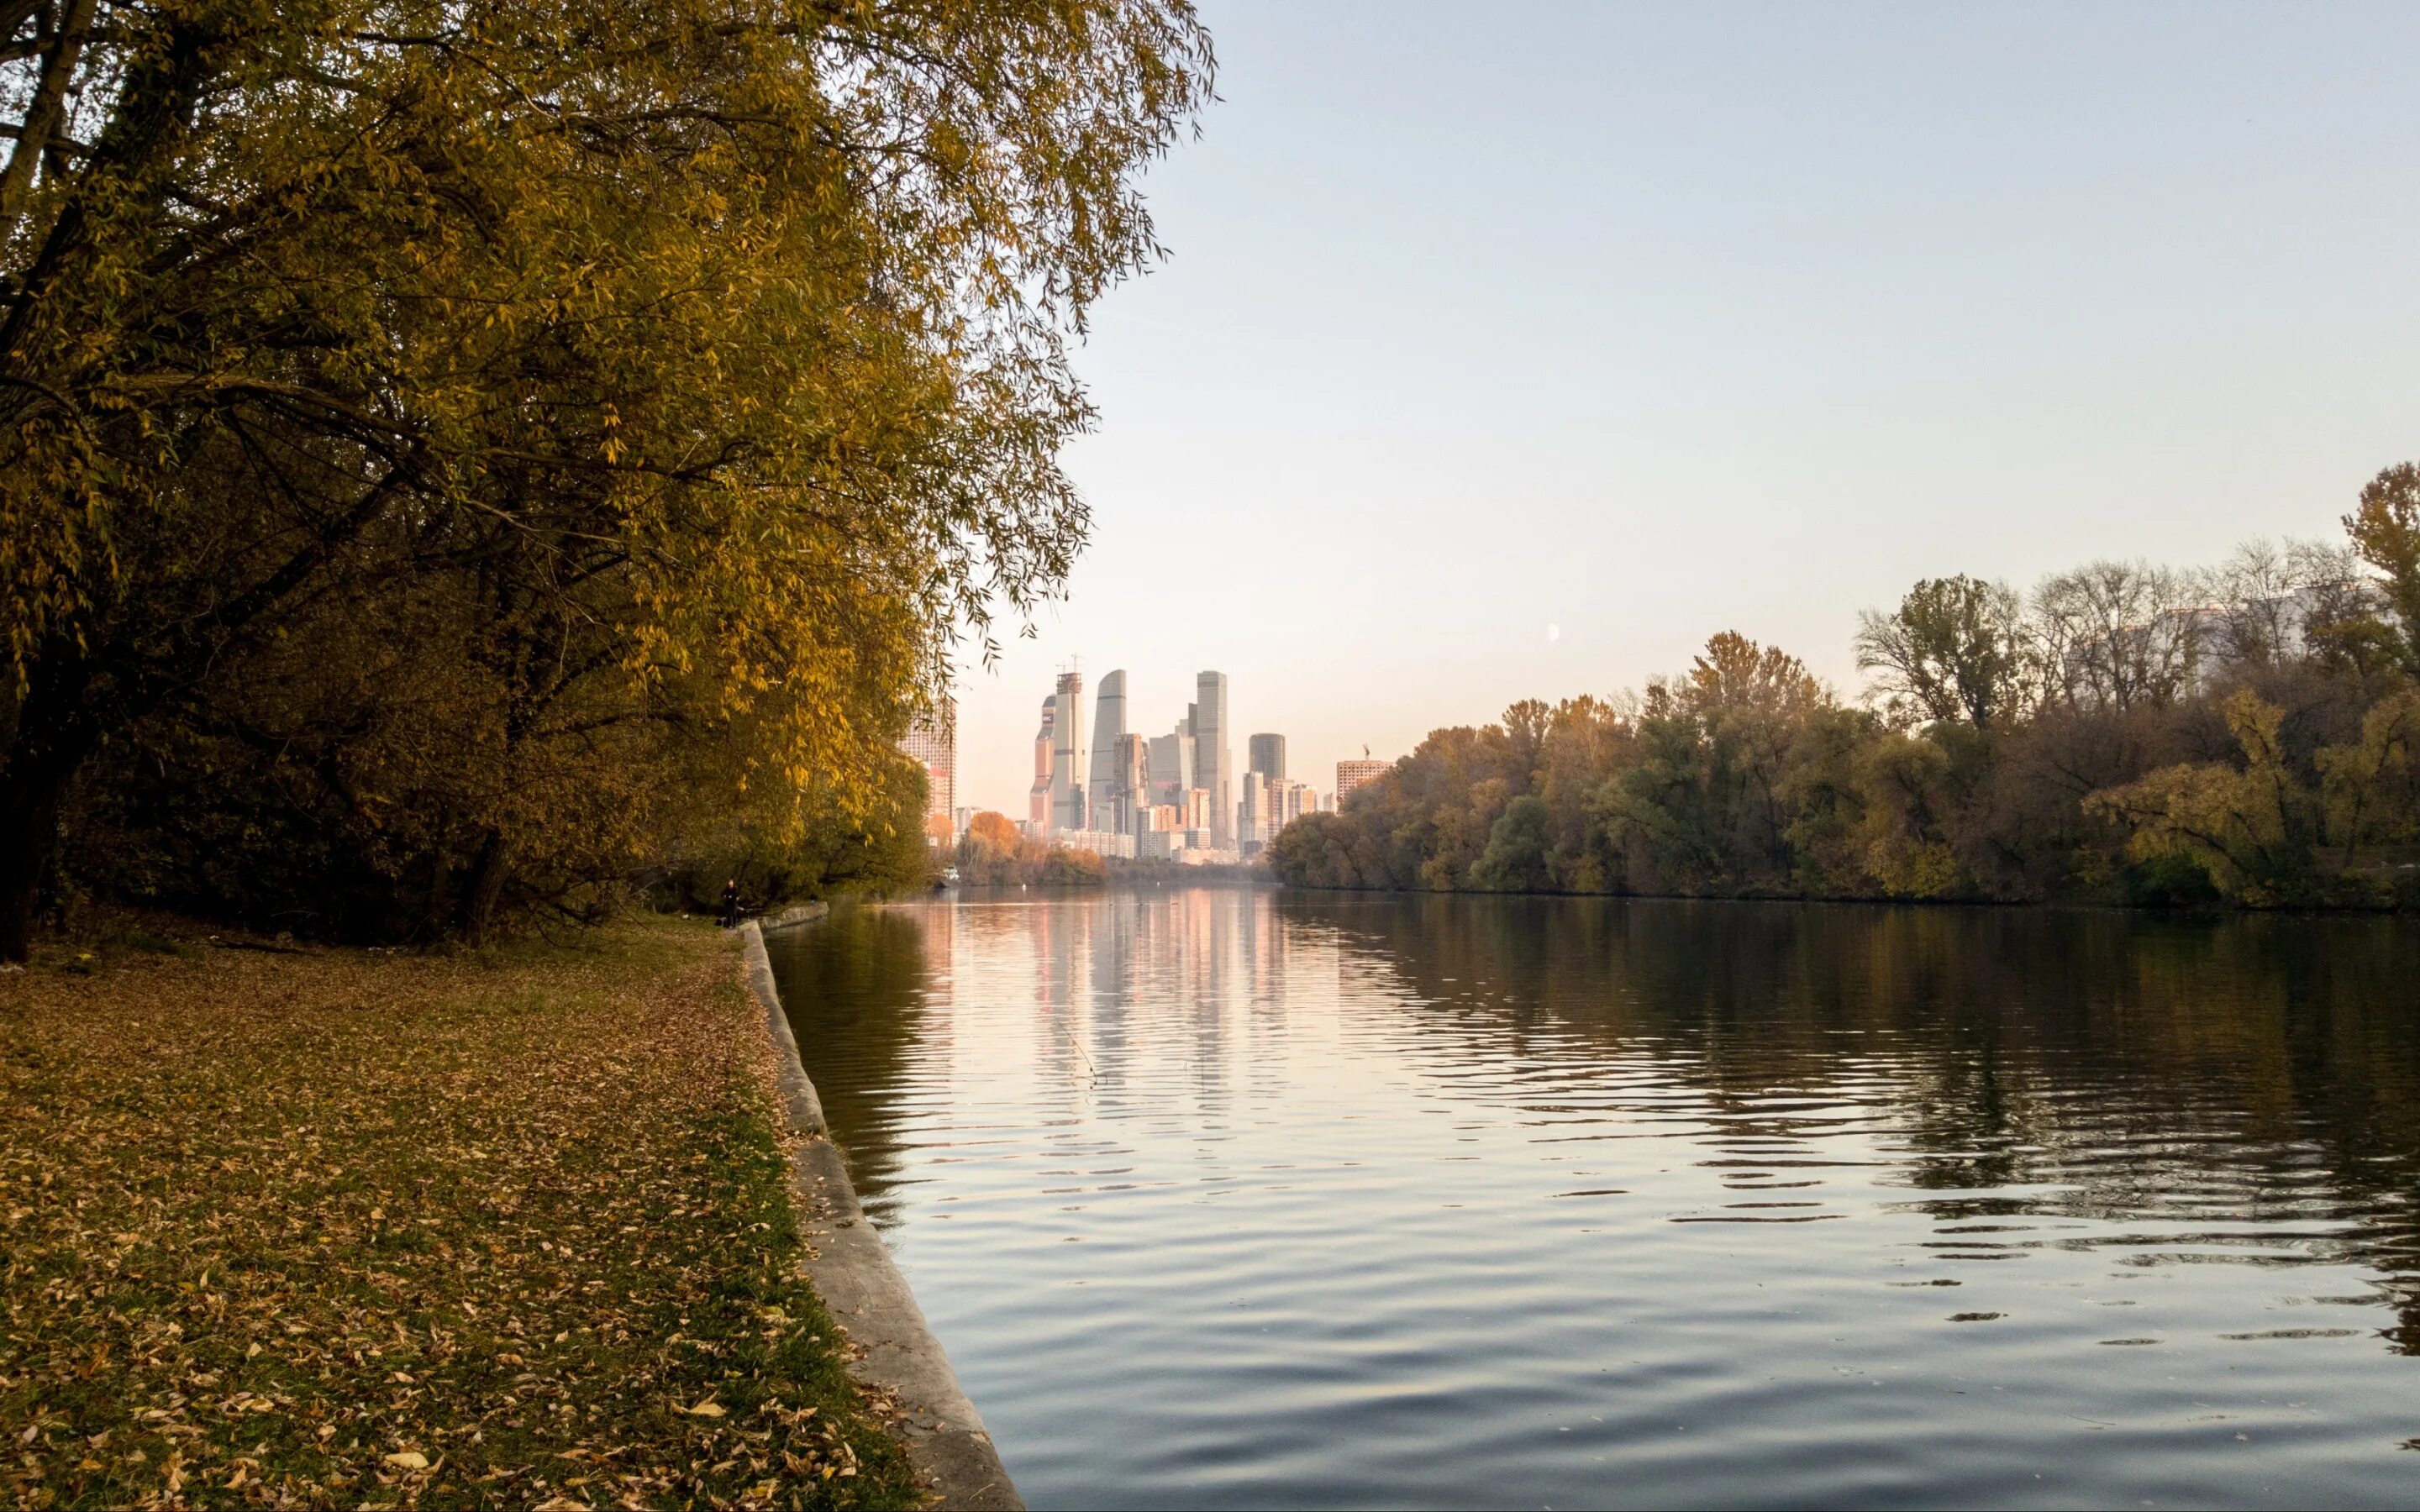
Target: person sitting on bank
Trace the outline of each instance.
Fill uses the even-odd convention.
[[[735,928],[739,921],[740,912],[739,892],[736,879],[727,880],[721,894],[720,922],[724,929]]]

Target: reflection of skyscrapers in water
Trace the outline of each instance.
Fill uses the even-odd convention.
[[[1033,1055],[1080,1095],[1105,1088],[1189,1089],[1195,1114],[1222,1112],[1227,1092],[1254,1075],[1256,1037],[1286,1010],[1289,973],[1335,974],[1333,937],[1301,931],[1276,907],[1273,894],[1260,889],[1185,888],[1119,891],[1076,900],[1055,900],[1019,910],[1016,931],[1032,942]]]

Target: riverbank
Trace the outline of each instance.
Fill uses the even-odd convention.
[[[737,941],[696,923],[649,918],[582,934],[570,943],[451,957],[212,946],[206,937],[127,936],[111,949],[57,949],[0,982],[0,1405],[7,1502],[25,1507],[225,1504],[870,1507],[915,1504],[920,1493],[887,1423],[896,1410],[851,1382],[842,1340],[806,1280],[764,1020],[737,980]]]

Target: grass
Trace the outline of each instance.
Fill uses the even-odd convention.
[[[845,1372],[845,1343],[803,1279],[767,1042],[728,939],[699,924],[646,919],[563,945],[460,956],[237,949],[162,933],[58,949],[0,982],[0,1504],[21,1507],[875,1507],[916,1504],[921,1495],[885,1423],[896,1408],[861,1393]]]

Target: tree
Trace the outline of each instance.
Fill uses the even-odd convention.
[[[1554,839],[1546,802],[1535,795],[1524,795],[1511,800],[1490,832],[1486,848],[1470,872],[1470,885],[1484,891],[1536,892],[1547,890],[1551,881],[1548,860]]]
[[[14,146],[0,188],[0,605],[15,679],[0,776],[0,955],[17,956],[67,784],[102,741],[146,719],[205,723],[234,669],[323,625],[328,604],[417,594],[462,625],[460,669],[496,716],[495,738],[460,755],[500,764],[494,790],[525,800],[489,814],[458,881],[477,918],[535,824],[532,746],[647,720],[743,745],[737,781],[867,814],[891,737],[939,673],[954,625],[983,636],[997,605],[1021,609],[1061,581],[1087,521],[1055,453],[1091,416],[1064,350],[1101,291],[1157,254],[1134,177],[1209,96],[1208,39],[1181,0],[936,0],[803,11],[768,0],[506,4],[72,0],[61,8],[0,7],[20,84]]]
[[[1859,671],[1881,673],[1875,684],[1895,710],[1935,721],[1965,721],[1984,730],[2015,714],[2022,683],[2021,602],[2009,587],[1962,576],[1918,581],[1891,614],[1862,610],[1855,648]]]
[[[2381,584],[2396,620],[2386,642],[2406,673],[2420,678],[2420,466],[2405,462],[2385,469],[2362,489],[2356,512],[2343,517],[2343,524],[2359,557],[2381,573]]]
[[[2131,828],[2130,851],[2143,861],[2181,854],[2200,863],[2226,895],[2263,905],[2292,900],[2306,879],[2319,816],[2316,799],[2287,763],[2278,736],[2284,712],[2243,688],[2227,700],[2226,719],[2242,748],[2242,767],[2221,763],[2182,764],[2161,768],[2131,785],[2092,795],[2086,809]]]
[[[989,847],[997,851],[1013,852],[1022,836],[1014,824],[1003,815],[992,810],[985,810],[974,815],[968,825],[967,838],[978,844]]]
[[[2176,572],[2144,563],[2103,561],[2046,579],[2034,593],[2029,622],[2036,670],[2045,698],[2073,707],[2130,708],[2171,704],[2194,685],[2201,648],[2202,622],[2191,610],[2190,583]]]

